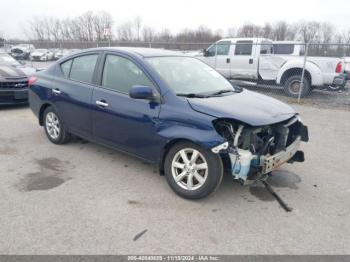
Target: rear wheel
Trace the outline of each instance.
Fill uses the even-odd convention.
[[[206,197],[217,189],[221,182],[223,175],[223,165],[220,156],[202,148],[194,143],[188,142],[181,142],[173,146],[168,153],[165,160],[165,176],[170,187],[180,196],[189,199],[197,199]]]
[[[50,141],[56,144],[63,144],[68,142],[70,138],[70,135],[58,114],[54,108],[50,106],[50,107],[46,108],[44,112],[44,126],[45,132],[47,136]]]
[[[284,91],[286,95],[291,97],[298,98],[301,87],[301,75],[293,75],[295,76],[291,76],[285,81],[284,86]],[[304,76],[303,82],[303,86],[301,92],[301,97],[306,97],[311,91],[311,85],[309,80],[305,77]]]

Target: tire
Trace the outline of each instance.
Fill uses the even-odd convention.
[[[287,96],[297,98],[299,97],[299,93],[301,81],[301,75],[294,75],[292,76],[291,76],[285,81],[284,86],[284,91]],[[303,84],[303,88],[301,93],[301,97],[305,97],[309,95],[311,91],[311,85],[309,80],[305,77],[304,76]]]
[[[56,110],[53,107],[49,106],[49,107],[45,109],[43,117],[44,129],[47,136],[49,140],[53,143],[58,145],[67,143],[71,137],[67,130],[66,126],[65,126]]]
[[[202,148],[202,147],[190,142],[181,142],[174,145],[169,151],[165,159],[164,166],[165,176],[169,185],[175,193],[184,198],[189,199],[198,199],[203,198],[214,192],[220,186],[223,176],[223,165],[220,156]],[[196,161],[193,161],[194,153],[197,154]],[[185,164],[184,157],[188,158],[187,165]],[[178,182],[174,179],[178,177]]]

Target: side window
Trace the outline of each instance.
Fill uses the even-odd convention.
[[[153,87],[152,83],[149,79],[139,67],[128,59],[119,56],[113,55],[107,55],[104,66],[102,81],[102,86],[124,93],[128,93],[130,88],[135,85],[141,85],[146,86]]]
[[[72,60],[69,60],[65,62],[60,65],[65,78],[68,78],[72,62]]]
[[[223,42],[219,42],[215,44],[214,44],[207,49],[207,55],[205,56],[225,55],[228,55],[230,49],[231,43],[230,41],[221,41]]]
[[[206,56],[210,57],[211,56],[215,56],[216,48],[216,44],[214,44],[207,49],[207,53]]]
[[[271,42],[266,41],[262,41],[260,47],[260,54],[271,54],[273,51],[273,46]]]
[[[86,83],[92,83],[92,80],[95,67],[97,61],[98,55],[85,55],[83,56],[77,57],[73,59],[73,62],[71,66],[71,70],[69,78],[73,80],[75,80]]]
[[[253,42],[251,41],[238,41],[236,42],[235,51],[235,55],[251,55],[252,53]]]
[[[217,55],[228,55],[230,49],[231,43],[230,41],[223,41],[218,43],[217,44]]]

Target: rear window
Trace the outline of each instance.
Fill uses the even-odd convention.
[[[274,44],[273,46],[274,50],[274,54],[293,54],[294,50],[294,44]]]
[[[70,79],[86,83],[92,83],[93,75],[98,56],[99,55],[85,55],[80,57],[74,58],[72,63],[69,77]]]
[[[70,69],[72,62],[72,60],[69,60],[61,64],[61,69],[65,78],[68,78],[69,76]]]
[[[253,42],[251,41],[238,41],[236,42],[235,51],[235,55],[251,55],[252,53]]]

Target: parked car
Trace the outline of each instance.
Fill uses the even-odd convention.
[[[31,44],[20,44],[11,48],[11,56],[15,58],[16,59],[29,59],[30,55],[35,49],[35,47]]]
[[[236,87],[209,66],[197,59],[177,52],[156,49],[140,48],[98,48],[81,51],[60,60],[30,80],[29,98],[30,107],[39,120],[39,124],[43,126],[49,140],[57,145],[68,142],[71,134],[118,149],[158,165],[160,172],[164,173],[171,188],[180,196],[191,199],[201,198],[210,194],[220,185],[225,167],[229,170],[234,178],[244,183],[266,178],[267,175],[285,162],[304,161],[304,154],[299,149],[301,141],[308,141],[307,127],[303,125],[297,113],[289,106],[275,99],[250,91]]]
[[[53,59],[54,55],[50,50],[46,49],[37,49],[33,51],[30,56],[30,59],[34,61],[49,61]]]
[[[57,51],[54,56],[54,59],[57,60],[72,53],[76,51],[79,51],[75,49],[61,49]]]
[[[300,91],[302,70],[304,63],[304,58],[302,57],[287,55],[277,55],[273,54],[273,41],[261,38],[230,38],[220,40],[212,45],[204,51],[203,56],[195,56],[197,57],[215,69],[228,79],[240,79],[256,83],[282,85],[286,94],[292,97],[298,97]],[[344,73],[343,63],[341,59],[337,58],[321,57],[307,57],[305,76],[301,96],[306,97],[314,87],[327,87],[331,85],[343,88],[346,83],[346,76]]]
[[[28,77],[32,76],[37,72],[34,68],[27,67],[23,65],[16,60],[5,52],[0,52],[0,105],[9,104],[17,104],[28,103]]]

